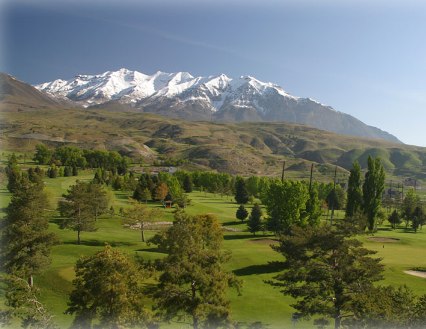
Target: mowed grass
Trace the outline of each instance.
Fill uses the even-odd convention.
[[[265,283],[276,275],[278,270],[277,266],[270,262],[282,260],[282,257],[271,249],[270,245],[276,242],[272,235],[263,235],[261,231],[255,236],[248,232],[246,225],[235,218],[235,213],[238,207],[230,197],[195,191],[188,195],[192,203],[185,209],[189,214],[210,213],[215,214],[224,227],[224,239],[223,248],[233,253],[225,268],[232,271],[244,282],[240,296],[236,291],[229,291],[233,319],[238,322],[249,324],[260,322],[268,328],[285,328],[292,327],[291,315],[294,311],[291,307],[292,299],[281,294],[279,290]],[[148,260],[164,257],[154,246],[141,242],[140,231],[124,228],[117,210],[131,206],[128,192],[110,192],[111,199],[116,215],[104,215],[98,220],[96,232],[83,232],[81,245],[76,244],[76,232],[58,228],[60,219],[55,209],[58,200],[77,179],[88,180],[94,176],[92,171],[84,171],[77,177],[46,179],[46,190],[50,195],[52,216],[49,229],[58,235],[60,244],[52,248],[52,264],[39,275],[35,276],[35,283],[41,290],[41,299],[54,316],[56,321],[61,328],[69,328],[73,317],[64,313],[67,307],[68,296],[72,289],[72,281],[74,277],[74,265],[79,257],[93,254],[107,243],[131,255],[137,254]],[[416,267],[426,267],[426,229],[415,234],[406,232],[402,229],[391,231],[388,227],[384,227],[373,236],[400,239],[393,242],[382,242],[372,241],[369,235],[360,236],[366,247],[378,251],[378,256],[383,258],[383,262],[386,266],[384,283],[395,285],[406,284],[419,294],[426,293],[426,280],[408,275],[402,271]],[[4,208],[9,201],[10,194],[4,189],[0,189],[1,204]],[[173,209],[163,209],[164,216],[158,221],[173,221]],[[189,323],[174,323],[161,325],[166,328],[190,328]],[[296,328],[314,328],[312,321],[296,323]],[[156,231],[146,231],[146,238],[154,235]],[[147,203],[151,207],[159,207],[158,203]],[[335,214],[337,218],[341,217],[339,212]],[[252,205],[248,205],[249,211]]]

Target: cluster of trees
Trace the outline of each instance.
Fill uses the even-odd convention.
[[[367,173],[365,173],[364,182],[361,182],[361,169],[358,163],[356,161],[353,165],[348,182],[348,199],[346,209],[346,218],[358,218],[365,219],[365,223],[361,223],[364,229],[367,227],[370,232],[376,230],[377,219],[381,206],[384,188],[385,178],[385,174],[383,166],[379,158],[374,159],[369,156],[368,161]]]
[[[55,149],[50,149],[43,144],[37,144],[33,160],[40,165],[45,165],[47,164],[75,168],[100,168],[111,171],[114,173],[125,174],[127,171],[129,163],[129,159],[120,155],[119,153],[114,151],[92,150],[83,150],[77,147],[71,146],[62,146]]]
[[[424,225],[426,224],[426,215],[424,211],[424,207],[419,197],[413,189],[410,189],[405,196],[403,200],[402,205],[398,209],[394,209],[388,219],[391,224],[392,228],[396,228],[396,226],[400,224],[404,221],[406,230],[410,226],[415,232]]]
[[[93,322],[97,321],[102,328],[112,328],[140,326],[150,328],[157,328],[159,319],[168,320],[175,318],[190,317],[194,328],[217,328],[228,327],[231,323],[229,301],[227,297],[227,287],[240,288],[241,282],[232,274],[225,271],[222,264],[231,256],[220,249],[223,238],[219,222],[215,217],[208,215],[190,216],[181,210],[175,214],[175,224],[166,231],[156,236],[151,241],[168,255],[154,266],[140,261],[136,262],[122,253],[107,246],[101,251],[92,256],[81,258],[76,265],[76,278],[73,282],[74,288],[70,295],[69,307],[66,312],[75,315],[74,326],[80,328],[90,328]],[[160,273],[157,284],[148,288],[143,283],[158,270]],[[151,297],[155,312],[142,303]]]
[[[128,191],[135,191],[137,184],[137,180],[133,172],[131,171],[122,175],[120,175],[111,171],[105,170],[107,169],[98,168],[95,173],[93,180],[94,183],[99,184],[104,184],[111,187],[115,190]]]
[[[187,191],[192,191],[192,185],[190,181],[183,181],[181,185],[178,175],[172,175],[168,173],[160,173],[157,175],[152,175],[145,173],[140,176],[133,194],[134,199],[145,203],[149,200],[160,201],[162,202],[167,201],[172,201],[178,204],[180,208],[185,208],[189,201],[185,193]]]

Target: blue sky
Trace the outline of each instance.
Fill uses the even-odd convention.
[[[230,76],[251,75],[261,80],[277,83],[293,95],[313,98],[340,111],[348,113],[369,124],[390,132],[406,143],[426,146],[426,4],[421,1],[343,0],[293,0],[233,1],[218,0],[96,1],[5,0],[0,4],[2,26],[0,70],[30,83],[39,83],[59,78],[68,79],[77,74],[99,73],[124,67],[150,74],[159,70],[168,72],[187,71],[194,75],[212,75],[224,73]]]

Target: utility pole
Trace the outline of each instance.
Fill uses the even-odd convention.
[[[310,174],[309,189],[309,193],[311,193],[312,186],[313,172],[314,163],[312,163],[311,166]]]
[[[332,209],[330,219],[330,225],[334,224],[333,223],[334,211],[335,204],[334,206],[334,199],[336,196],[336,182],[337,170],[337,166],[335,166],[334,179],[333,193],[332,204]]]
[[[286,162],[284,159],[283,163],[282,172],[281,178],[281,182],[284,182],[285,172],[285,168]]]

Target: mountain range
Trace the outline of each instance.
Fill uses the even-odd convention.
[[[37,144],[42,143],[51,147],[63,145],[74,145],[82,148],[115,150],[124,155],[130,156],[136,162],[152,163],[169,159],[183,161],[183,169],[214,170],[245,175],[253,174],[260,175],[281,176],[282,164],[286,160],[286,177],[301,178],[309,177],[310,165],[315,164],[315,179],[329,181],[333,176],[336,165],[341,179],[346,182],[347,171],[355,160],[365,169],[368,156],[380,157],[390,179],[400,180],[401,176],[425,180],[426,156],[426,149],[383,140],[342,135],[294,123],[248,122],[232,123],[201,121],[196,122],[141,112],[137,108],[129,112],[126,104],[116,104],[110,108],[110,102],[84,108],[65,98],[52,97],[32,86],[0,72],[0,146],[3,151],[32,153]]]
[[[237,78],[231,78],[224,74],[206,77],[195,77],[187,72],[170,73],[158,72],[152,75],[148,75],[123,68],[117,71],[110,71],[96,75],[79,75],[69,80],[56,80],[36,85],[37,89],[48,94],[57,101],[71,101],[80,106],[91,108],[108,107],[114,109],[129,110],[152,113],[189,120],[201,121],[238,122],[246,121],[251,122],[285,122],[305,124],[316,128],[341,134],[371,138],[382,139],[394,142],[400,142],[396,137],[375,127],[369,126],[350,115],[335,110],[331,107],[311,99],[292,96],[281,87],[275,84],[262,82],[251,76],[244,76]]]

